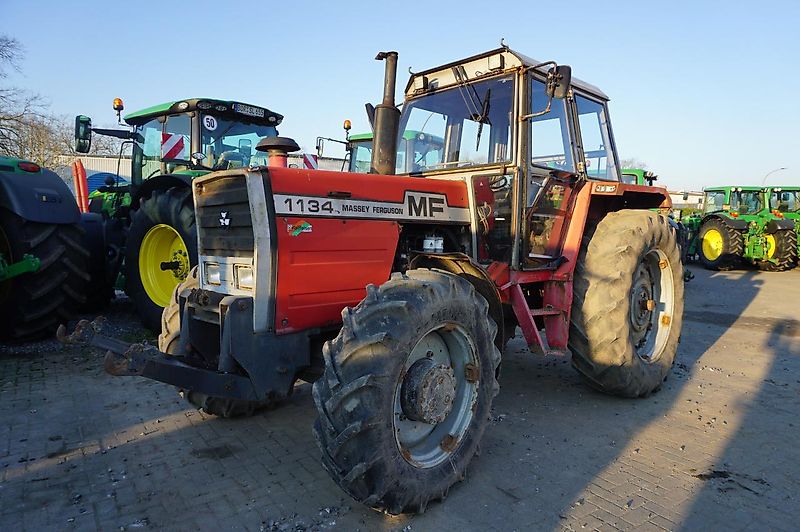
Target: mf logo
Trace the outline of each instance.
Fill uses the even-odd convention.
[[[227,217],[228,213],[226,212],[220,212],[220,218],[219,220],[220,226],[225,227],[229,226],[231,220]]]
[[[436,195],[425,195],[413,193],[407,193],[407,203],[409,215],[413,217],[422,217],[437,218],[437,215],[444,213],[445,200],[442,196]]]

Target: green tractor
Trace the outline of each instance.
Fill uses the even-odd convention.
[[[0,342],[18,342],[38,339],[54,334],[59,324],[73,317],[83,303],[88,276],[86,272],[87,250],[83,247],[79,212],[72,194],[58,175],[30,161],[0,156]]]
[[[97,281],[93,295],[96,303],[102,304],[112,296],[114,286],[122,286],[135,305],[143,324],[152,331],[160,331],[162,309],[168,305],[175,287],[186,279],[192,267],[197,264],[197,239],[190,183],[196,177],[209,172],[267,163],[267,154],[252,151],[260,139],[278,136],[277,128],[284,117],[265,108],[244,103],[203,98],[193,98],[156,105],[127,115],[123,119],[127,129],[93,129],[89,116],[77,116],[75,129],[76,151],[86,154],[90,149],[92,133],[123,139],[122,146],[131,145],[130,170],[131,184],[109,182],[89,198],[89,210],[97,216],[84,222],[92,245],[92,278]],[[123,108],[121,100],[115,99],[114,109],[119,117]]]
[[[772,213],[768,207],[765,188],[753,186],[734,187],[733,186],[706,188],[703,214],[689,217],[683,220],[690,230],[695,235],[690,244],[689,254],[697,256],[705,268],[716,270],[728,270],[737,267],[743,259],[765,271],[783,271],[793,267],[797,259],[797,238],[792,221]]]
[[[798,254],[800,254],[800,187],[783,186],[781,187],[768,187],[766,192],[769,202],[769,208],[774,215],[778,217],[782,217],[793,222],[795,231],[795,239],[798,245]]]

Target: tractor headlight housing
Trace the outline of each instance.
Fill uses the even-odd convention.
[[[238,289],[251,290],[254,288],[254,281],[253,270],[251,266],[245,266],[237,265],[235,268],[235,284]]]
[[[208,284],[220,286],[221,284],[221,271],[219,263],[209,262],[205,262],[204,265],[205,279]]]

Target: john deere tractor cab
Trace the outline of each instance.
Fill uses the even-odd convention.
[[[244,103],[203,98],[195,98],[164,103],[126,115],[123,122],[130,127],[124,130],[92,128],[90,119],[84,115],[76,117],[76,152],[89,152],[92,133],[117,137],[131,147],[130,170],[130,186],[111,184],[91,198],[90,211],[104,212],[108,222],[101,245],[107,248],[105,255],[109,258],[104,276],[106,294],[119,273],[123,273],[125,290],[134,302],[144,325],[155,331],[160,330],[161,311],[168,304],[174,288],[187,277],[190,269],[197,261],[195,220],[190,185],[194,178],[212,171],[247,167],[251,164],[266,164],[267,155],[253,150],[261,139],[276,136],[282,116],[262,107]],[[113,106],[118,115],[123,111],[122,100],[116,99]],[[120,231],[127,237],[119,238]]]
[[[621,182],[629,184],[633,184],[653,186],[654,181],[659,177],[651,171],[639,168],[623,168],[621,171]]]
[[[409,130],[404,132],[398,143],[396,173],[413,173],[425,171],[429,165],[437,165],[443,156],[444,138],[422,132]],[[370,173],[373,144],[373,134],[369,133],[350,135],[348,149],[349,171],[356,173]]]
[[[702,264],[709,269],[725,270],[734,268],[743,260],[749,262],[766,271],[781,271],[793,267],[797,257],[796,233],[792,222],[775,214],[769,208],[764,187],[748,186],[735,187],[725,186],[705,189],[704,209],[702,216],[689,218],[684,223],[691,224],[697,235],[690,245],[689,254],[698,254]]]

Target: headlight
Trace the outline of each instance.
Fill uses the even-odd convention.
[[[213,285],[221,285],[221,272],[219,264],[210,262],[205,262],[204,266],[206,282]]]
[[[249,266],[236,266],[235,271],[236,287],[241,289],[245,289],[252,290],[254,286],[253,269]]]

